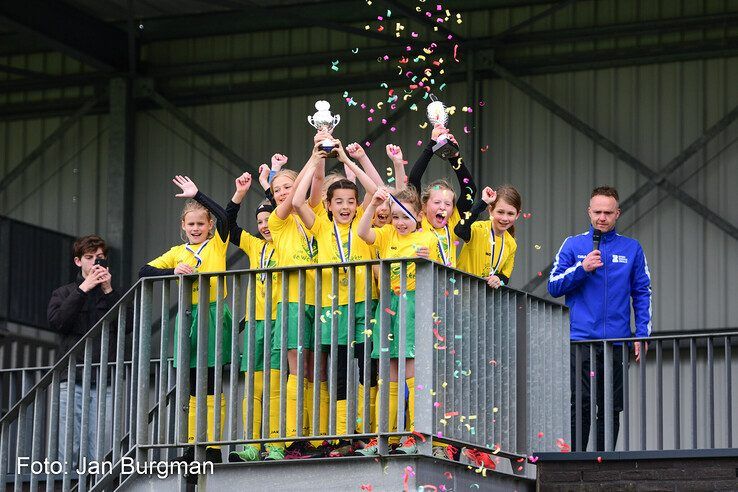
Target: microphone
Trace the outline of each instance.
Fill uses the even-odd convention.
[[[598,229],[594,229],[593,234],[593,250],[599,250],[602,232]]]

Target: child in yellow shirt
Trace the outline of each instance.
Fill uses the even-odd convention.
[[[226,252],[229,238],[228,223],[224,210],[214,201],[199,191],[195,183],[186,176],[177,175],[172,181],[183,190],[177,197],[188,198],[181,215],[181,228],[185,244],[175,246],[140,269],[139,276],[144,277],[168,275],[186,275],[194,273],[226,271]],[[209,298],[208,363],[207,412],[208,416],[207,437],[208,441],[216,441],[216,435],[214,425],[215,397],[214,393],[216,322],[216,296],[217,278],[213,276],[210,280]],[[196,363],[198,350],[197,343],[198,295],[199,287],[196,281],[193,286],[189,334],[190,352],[190,395],[188,425],[188,442],[194,442],[196,409],[195,394]],[[230,364],[231,346],[231,330],[232,318],[227,303],[223,303],[222,331],[223,347],[222,364]],[[222,462],[220,447],[207,447],[205,459],[215,462]],[[220,432],[221,438],[225,419],[225,399],[222,394],[220,399],[221,427]],[[190,461],[194,460],[194,448],[188,448],[179,460]],[[179,340],[178,331],[175,322],[175,368],[179,362],[176,357]],[[227,295],[223,289],[223,296]]]
[[[430,232],[419,230],[420,200],[413,186],[408,186],[392,197],[391,206],[392,223],[379,228],[372,228],[371,223],[376,207],[390,199],[390,194],[383,188],[378,189],[358,224],[358,234],[368,244],[375,245],[382,259],[417,257],[440,261],[436,240]],[[390,310],[396,313],[402,297],[406,299],[406,341],[405,350],[406,364],[405,368],[406,382],[409,392],[408,404],[409,414],[407,429],[413,429],[415,384],[414,380],[415,332],[414,322],[415,314],[415,263],[408,263],[406,270],[406,292],[401,292],[401,269],[398,263],[390,266]],[[389,331],[391,338],[389,346],[390,366],[389,399],[389,431],[393,432],[397,430],[399,341],[399,317],[391,315]],[[379,358],[383,340],[380,339],[379,327],[373,329],[373,345],[372,358]],[[397,451],[403,453],[412,453],[417,452],[414,439],[409,436]],[[363,449],[358,452],[363,455],[378,455],[378,447],[375,438]],[[378,308],[374,318],[379,319],[383,314]]]
[[[502,186],[496,192],[487,186],[483,191],[481,199],[473,206],[469,219],[455,226],[455,234],[466,242],[459,257],[459,269],[484,278],[490,287],[495,288],[508,284],[513,270],[517,246],[514,236],[515,232],[514,225],[520,214],[522,205],[520,193],[513,186]],[[490,220],[475,221],[485,207],[489,211]]]

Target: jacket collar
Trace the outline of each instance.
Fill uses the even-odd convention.
[[[617,234],[616,228],[613,228],[613,229],[607,232],[602,234],[601,239],[609,241],[613,239]],[[594,231],[594,227],[590,225],[589,230],[589,235],[593,235]]]

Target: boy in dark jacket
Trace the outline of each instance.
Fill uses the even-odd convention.
[[[50,328],[60,333],[62,339],[59,353],[66,354],[116,303],[121,296],[111,286],[111,275],[107,267],[107,245],[103,239],[95,235],[78,238],[73,247],[73,261],[80,269],[75,282],[57,288],[52,294],[47,311]],[[76,469],[81,437],[82,390],[82,368],[78,367],[75,378],[74,391],[74,429],[72,461]],[[95,378],[93,377],[90,393],[89,429],[88,436],[88,458],[96,460],[96,434],[94,425],[97,421],[98,391]],[[65,373],[60,385],[59,442],[59,461],[65,462],[66,409],[69,387]],[[110,409],[112,396],[111,388],[106,380],[106,408]],[[109,358],[113,359],[116,351],[109,352]],[[94,362],[99,362],[99,352],[94,357]],[[111,341],[116,338],[111,336]],[[110,415],[110,410],[105,413]]]

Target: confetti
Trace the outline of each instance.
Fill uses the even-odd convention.
[[[338,60],[330,62],[332,63],[332,70],[337,71],[339,71],[339,66],[338,68],[339,60]]]
[[[537,272],[537,276],[539,277],[543,277],[541,276],[543,275],[541,271]]]
[[[602,463],[602,457],[600,456],[597,457],[597,462],[600,463]]]
[[[353,54],[357,54],[359,52],[359,48],[355,48],[351,50]]]
[[[488,151],[489,147],[489,145],[485,145],[485,146],[480,148],[480,151],[483,153]]]
[[[544,437],[544,433],[542,432],[538,432],[538,438],[542,438]]]
[[[464,126],[463,129],[464,133],[469,134],[470,132],[470,131],[467,126]]]
[[[435,402],[434,403],[434,407],[437,408],[441,407],[441,403],[437,401]]]
[[[534,247],[536,250],[540,250],[541,248],[542,247],[538,244],[535,244]]]
[[[530,219],[532,215],[531,213],[524,213],[523,215],[524,219]]]
[[[433,333],[437,340],[441,341],[445,341],[446,340],[445,337],[441,336],[439,333],[437,328],[433,328]]]
[[[366,491],[370,492],[373,491],[373,486],[370,484],[363,484],[360,486],[360,490]]]
[[[426,442],[426,439],[424,435],[418,432],[414,431],[412,431],[412,434],[416,436],[417,438],[421,440],[421,442]]]
[[[528,459],[530,462],[535,464],[538,461],[539,457],[535,456],[529,456]]]
[[[450,471],[446,471],[445,473],[444,471],[444,475],[447,479],[451,480],[453,477],[453,476]]]

